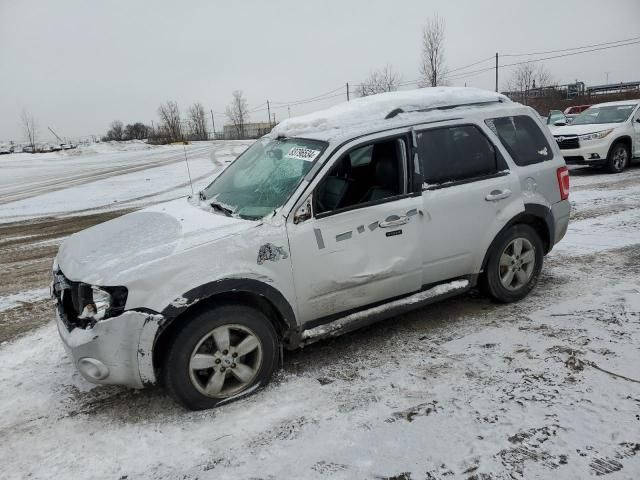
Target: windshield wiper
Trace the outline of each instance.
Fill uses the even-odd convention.
[[[216,210],[217,210],[225,214],[226,216],[231,217],[233,213],[231,209],[224,207],[222,204],[215,201],[211,201],[213,202],[210,202],[210,206]]]

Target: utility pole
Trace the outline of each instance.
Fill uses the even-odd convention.
[[[498,83],[498,66],[499,56],[497,52],[496,51],[495,58],[495,90],[497,94],[499,90]]]
[[[271,127],[271,120],[270,107],[269,100],[267,100],[267,104],[268,114],[268,120]]]
[[[288,112],[288,118],[290,118],[290,105],[287,106]]]
[[[276,115],[274,111],[273,118],[273,125],[277,124],[276,123]]]
[[[605,72],[606,76],[606,84],[610,83],[609,82],[609,74],[612,72]]]
[[[212,122],[213,138],[215,141],[215,126],[213,110],[211,108],[210,110]]]
[[[346,93],[347,101],[350,101],[350,99],[349,84],[347,81],[346,86]]]

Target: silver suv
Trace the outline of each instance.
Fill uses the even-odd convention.
[[[71,236],[62,246],[54,264],[52,293],[57,300],[58,329],[80,373],[90,382],[123,384],[138,388],[161,381],[178,402],[190,409],[209,408],[246,395],[265,385],[280,362],[282,349],[293,349],[478,287],[500,303],[521,300],[536,285],[545,254],[565,235],[570,212],[568,171],[556,143],[533,110],[497,94],[474,89],[435,88],[385,94],[359,99],[314,114],[285,121],[243,153],[195,198],[184,198],[120,217]]]

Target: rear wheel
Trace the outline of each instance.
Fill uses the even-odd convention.
[[[630,154],[628,146],[623,143],[616,143],[611,149],[607,158],[607,162],[606,166],[607,170],[611,173],[619,173],[623,171],[629,164]]]
[[[194,316],[177,335],[166,356],[163,369],[165,386],[174,399],[188,409],[197,410],[211,408],[234,399],[241,398],[267,384],[277,365],[278,351],[278,341],[276,332],[268,318],[263,314],[255,309],[239,305],[223,305]]]
[[[505,303],[513,302],[524,298],[537,284],[543,261],[543,246],[539,236],[535,230],[528,225],[519,224],[511,227],[497,237],[490,251],[482,281],[483,290],[495,300]]]

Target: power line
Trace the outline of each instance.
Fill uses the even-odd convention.
[[[522,61],[498,65],[499,68],[515,66],[524,64],[565,57],[587,53],[615,48],[632,45],[640,43],[640,40],[616,45],[612,45],[603,47],[562,54]],[[496,67],[488,67],[486,68],[461,73],[448,78],[453,79],[457,79],[466,78],[481,73],[494,70]]]
[[[568,52],[560,54],[498,65],[497,69],[565,57],[633,45],[640,44],[640,36],[622,40],[555,50],[515,54],[501,54],[502,57],[511,57],[545,55],[553,53]],[[286,102],[277,101],[269,102],[271,110],[279,109],[323,101],[343,96],[344,92],[336,93],[346,87],[341,86],[324,93],[310,97]],[[458,80],[471,77],[489,71],[495,71],[495,66],[487,67],[469,71],[462,71],[494,59],[493,55],[467,65],[455,68],[447,72],[447,79]],[[249,110],[248,113],[255,113],[267,111],[267,101]],[[399,82],[396,86],[401,87],[419,83],[422,79],[416,79]],[[224,113],[214,112],[215,116],[224,117]],[[349,83],[350,87],[358,87],[362,85]],[[461,72],[454,75],[449,75],[454,72]]]
[[[256,111],[259,111],[260,107],[261,107],[267,104],[267,102],[263,102],[253,109],[249,110],[248,113],[252,113]]]
[[[517,62],[509,64],[500,65],[500,67],[506,67],[513,66],[540,61],[571,56],[586,53],[597,51],[605,50],[615,48],[637,44],[640,44],[640,40],[636,41],[622,44],[590,49],[577,52],[574,52],[560,55],[556,55],[548,57],[525,61]]]
[[[578,47],[568,48],[538,52],[527,53],[513,54],[500,54],[500,56],[505,57],[532,56],[530,55],[545,55],[545,54],[562,52],[576,50],[580,50],[594,47],[598,47],[608,45],[627,42],[636,40],[640,40],[640,36],[621,40],[589,45]]]
[[[278,104],[284,104],[293,105],[299,103],[301,103],[313,100],[329,95],[345,88],[344,86],[340,86],[340,87],[334,89],[328,92],[318,95],[304,99],[302,99],[291,101],[286,101],[284,102],[280,101],[276,101],[270,102],[275,105]]]
[[[466,69],[472,66],[473,66],[495,59],[493,55],[489,57],[478,61],[468,65],[462,67],[458,67],[454,69],[449,70],[448,73],[451,73],[457,71]]]

